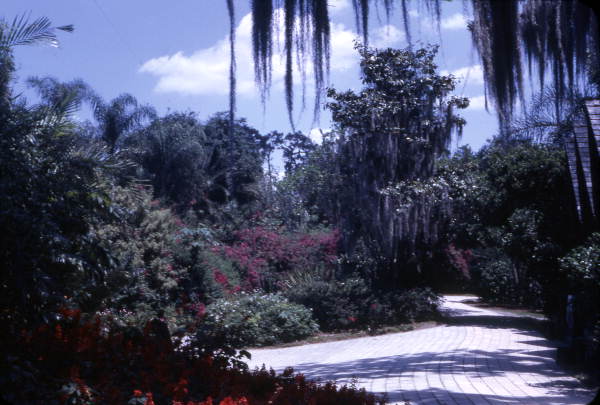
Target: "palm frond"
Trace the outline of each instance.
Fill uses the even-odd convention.
[[[5,48],[11,48],[15,46],[26,45],[30,45],[40,43],[45,43],[56,48],[59,44],[56,34],[56,30],[71,32],[75,29],[72,25],[53,27],[50,20],[46,17],[37,18],[33,22],[29,22],[29,14],[23,14],[14,18],[10,26],[6,24],[0,24],[0,47]]]

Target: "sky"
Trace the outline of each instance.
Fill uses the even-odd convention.
[[[58,48],[43,46],[28,46],[15,48],[18,82],[14,89],[33,99],[33,93],[25,88],[24,80],[31,76],[53,76],[65,82],[79,77],[93,87],[102,97],[109,100],[123,93],[131,93],[141,102],[154,106],[161,115],[171,111],[194,111],[204,120],[216,112],[228,110],[229,45],[228,41],[229,23],[225,0],[3,0],[3,17],[8,20],[24,13],[30,13],[31,19],[46,15],[55,26],[72,24],[76,27],[73,33],[59,33],[60,44]],[[462,138],[454,142],[454,146],[468,144],[474,149],[478,149],[497,132],[497,120],[493,110],[485,111],[483,78],[479,59],[472,46],[462,1],[443,2],[442,18],[439,32],[425,9],[419,9],[417,1],[411,2],[410,23],[414,45],[441,44],[437,60],[441,74],[453,73],[460,81],[454,93],[471,98],[471,106],[460,113],[467,121]],[[286,132],[291,130],[286,111],[283,90],[283,62],[277,51],[273,59],[273,83],[267,103],[263,108],[254,80],[251,43],[251,17],[249,13],[249,0],[234,0],[236,7],[236,44],[238,79],[237,117],[246,117],[248,123],[264,133],[274,130]],[[357,38],[351,0],[329,0],[332,24],[331,43],[332,54],[329,86],[341,90],[361,88],[358,65],[359,59],[352,42]],[[370,46],[404,48],[407,44],[399,11],[387,23],[383,11],[372,12]],[[330,114],[323,109],[318,123],[313,123],[311,85],[309,79],[305,112],[298,108],[295,113],[297,128],[319,140],[319,128],[326,131],[331,127]],[[295,94],[301,94],[300,80],[295,81]],[[301,105],[300,95],[296,97],[295,105]],[[80,118],[87,118],[84,110]]]

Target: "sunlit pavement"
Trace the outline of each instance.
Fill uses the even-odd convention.
[[[474,307],[463,302],[474,298],[463,296],[446,296],[443,311],[451,317],[450,325],[408,332],[286,348],[253,350],[250,368],[265,365],[279,371],[289,366],[311,378],[347,383],[356,378],[359,386],[376,393],[386,393],[391,404],[541,404],[587,404],[595,393],[582,387],[577,380],[569,376],[556,365],[554,344],[529,327],[523,317]]]

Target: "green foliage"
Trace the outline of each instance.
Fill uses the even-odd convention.
[[[206,316],[198,331],[196,338],[197,344],[205,350],[219,350],[225,352],[250,346],[260,346],[297,340],[310,336],[318,331],[318,325],[313,321],[310,310],[300,305],[292,303],[282,296],[277,294],[262,294],[258,292],[252,293],[242,293],[226,298],[220,299],[208,306]]]
[[[453,206],[449,232],[449,238],[460,247],[474,248],[475,263],[473,269],[475,283],[480,293],[496,301],[543,306],[550,312],[554,310],[564,284],[564,276],[559,273],[557,259],[578,239],[575,212],[571,197],[572,193],[564,151],[554,146],[537,144],[527,141],[502,142],[496,141],[485,147],[477,154],[461,152],[445,163],[445,171],[455,172],[468,186],[462,194],[454,194],[452,202]]]
[[[369,296],[369,287],[361,277],[349,277],[342,280],[325,279],[317,274],[312,277],[298,278],[290,280],[284,294],[292,301],[301,304],[311,309],[315,318],[322,330],[328,331],[352,328],[359,326],[358,320],[362,311],[367,303]]]
[[[175,307],[183,290],[181,282],[188,272],[187,267],[178,261],[175,252],[182,224],[168,209],[162,209],[150,200],[149,192],[143,188],[131,189],[116,187],[112,192],[113,208],[121,211],[120,222],[99,225],[96,231],[102,246],[110,252],[116,263],[118,268],[108,280],[103,303],[104,309],[127,324],[141,326],[154,317],[174,316]]]
[[[427,255],[430,245],[438,238],[444,216],[439,204],[416,188],[426,184],[435,173],[435,161],[447,150],[453,131],[460,131],[465,122],[453,110],[467,107],[468,99],[450,96],[456,81],[452,76],[437,75],[434,60],[437,48],[431,47],[414,51],[389,49],[379,50],[358,46],[364,87],[360,92],[347,91],[340,93],[330,88],[328,95],[332,100],[328,104],[339,135],[339,172],[342,177],[342,186],[338,197],[344,249],[351,254],[358,239],[362,237],[373,257],[380,258],[379,266],[384,276],[381,284],[399,286],[401,275],[412,272],[416,279],[420,261]],[[395,204],[395,192],[385,192],[395,188],[404,196],[404,204]],[[407,187],[416,192],[411,198],[404,195]],[[446,184],[430,182],[433,188],[446,188]]]
[[[320,272],[313,272],[302,276],[290,277],[286,283],[285,294],[291,301],[299,303],[312,309],[314,316],[323,331],[329,331],[351,329],[368,328],[373,331],[377,328],[384,325],[396,325],[402,323],[433,319],[437,315],[439,300],[438,295],[428,288],[417,288],[401,291],[374,291],[363,278],[357,275],[352,275],[339,280]]]
[[[51,317],[58,306],[70,302],[85,306],[90,306],[95,289],[103,285],[112,267],[109,253],[100,246],[97,235],[93,231],[93,225],[114,220],[110,197],[106,191],[112,182],[111,171],[122,164],[93,149],[80,147],[73,132],[73,126],[68,117],[70,106],[66,100],[58,106],[29,109],[15,104],[9,112],[11,118],[0,125],[0,193],[3,197],[0,202],[0,226],[3,230],[0,241],[3,247],[0,259],[4,267],[1,286],[3,318],[10,318],[10,322],[26,322]]]
[[[125,144],[129,147],[132,157],[144,170],[143,175],[151,181],[156,197],[174,206],[177,212],[183,213],[191,209],[200,218],[217,222],[231,219],[225,215],[226,208],[234,211],[239,207],[249,206],[257,198],[255,185],[262,174],[262,161],[264,153],[261,135],[242,120],[235,120],[232,134],[230,134],[228,116],[218,113],[202,125],[192,113],[173,113],[166,116],[154,119],[150,125],[131,136]]]
[[[600,262],[600,233],[593,233],[590,237],[584,244],[572,250],[564,257],[560,259],[560,265],[562,270],[567,274],[569,279],[573,282],[572,286],[574,290],[591,290],[600,288],[600,268],[598,265]]]
[[[108,102],[105,101],[97,95],[91,93],[88,98],[92,105],[94,116],[99,125],[100,138],[105,142],[111,152],[116,151],[121,145],[125,137],[131,134],[142,126],[145,121],[153,119],[156,115],[154,108],[147,105],[140,105],[135,97],[127,93],[122,94]]]
[[[598,311],[600,300],[600,233],[593,233],[584,243],[571,250],[559,260],[561,272],[566,275],[568,282],[568,293],[575,294],[575,332],[587,338],[586,357],[589,364],[597,369],[597,365],[600,358],[600,312]]]
[[[329,225],[337,224],[339,217],[339,201],[343,177],[339,174],[339,155],[337,149],[337,140],[332,132],[323,134],[322,144],[311,144],[302,150],[301,162],[295,164],[289,163],[289,168],[286,168],[286,176],[275,184],[275,196],[273,204],[273,215],[278,218],[289,229],[297,229],[318,224]]]
[[[478,259],[473,266],[471,272],[476,284],[476,291],[483,299],[491,302],[502,303],[518,303],[521,297],[518,293],[515,272],[515,268],[510,258],[499,249],[489,249],[478,252]]]

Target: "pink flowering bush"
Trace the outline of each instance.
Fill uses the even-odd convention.
[[[248,289],[259,287],[272,289],[278,280],[277,275],[290,271],[312,269],[323,266],[331,267],[336,263],[339,234],[337,230],[325,231],[314,233],[284,233],[280,230],[259,226],[240,230],[234,233],[235,240],[232,244],[213,248],[215,252],[232,261],[238,266],[244,277],[243,288]]]

